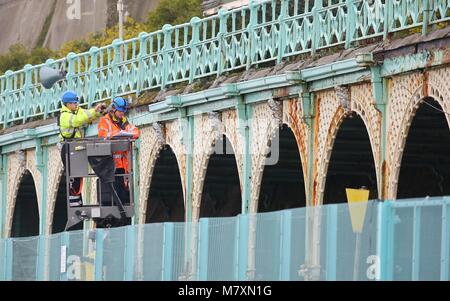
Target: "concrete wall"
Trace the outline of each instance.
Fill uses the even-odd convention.
[[[21,43],[27,46],[34,46],[38,39],[46,18],[52,7],[53,0],[0,0],[0,53],[6,52],[10,46],[17,43]]]
[[[78,39],[86,36],[90,33],[104,29],[109,24],[113,24],[117,23],[116,6],[117,0],[58,0],[51,20],[49,29],[45,39],[44,46],[57,50],[68,40]],[[0,53],[6,52],[10,46],[16,43],[21,43],[30,48],[34,47],[43,28],[46,17],[50,14],[54,0],[0,0]],[[130,14],[133,18],[144,21],[149,11],[156,6],[159,0],[124,0]]]

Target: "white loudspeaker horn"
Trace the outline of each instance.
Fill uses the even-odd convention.
[[[67,72],[63,70],[55,70],[49,67],[45,66],[43,66],[40,70],[40,76],[41,82],[43,86],[45,89],[49,89],[58,81],[62,79],[65,79]]]

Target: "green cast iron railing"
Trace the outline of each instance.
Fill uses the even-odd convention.
[[[78,54],[70,53],[63,59],[49,60],[44,64],[34,66],[28,65],[16,72],[8,71],[0,79],[0,125],[7,126],[11,123],[19,121],[25,122],[36,117],[45,119],[59,110],[61,94],[67,89],[75,90],[81,97],[84,106],[119,95],[136,93],[155,88],[164,89],[169,85],[181,82],[191,82],[196,79],[209,76],[218,76],[226,72],[244,68],[270,61],[280,61],[287,57],[304,53],[314,53],[318,50],[338,45],[351,46],[353,42],[379,37],[387,38],[390,33],[422,27],[422,33],[426,32],[429,25],[445,22],[450,19],[450,0],[266,0],[262,1],[251,1],[249,5],[228,11],[222,9],[218,14],[201,19],[196,17],[189,23],[177,25],[165,25],[161,30],[150,33],[141,33],[138,37],[124,41],[116,40],[110,45],[101,48],[93,47],[87,52]],[[47,91],[40,85],[39,70],[44,65],[68,71],[67,78]]]

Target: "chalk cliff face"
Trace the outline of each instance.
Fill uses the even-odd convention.
[[[43,45],[57,51],[66,41],[81,38],[92,32],[98,31],[103,29],[108,25],[117,23],[117,15],[116,8],[117,0],[0,0],[0,53],[6,52],[10,46],[16,43],[21,43],[30,48],[35,47],[42,33]],[[159,0],[123,0],[126,6],[128,11],[133,18],[142,21],[146,18],[148,12],[156,6]]]
[[[12,44],[21,43],[32,48],[35,45],[38,39],[46,18],[51,9],[53,0],[0,0],[0,53],[4,53]]]

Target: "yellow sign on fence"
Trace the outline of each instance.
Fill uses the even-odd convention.
[[[363,228],[367,203],[369,196],[369,190],[365,189],[354,189],[346,188],[346,192],[349,208],[352,225],[353,231],[357,233],[361,233]]]

